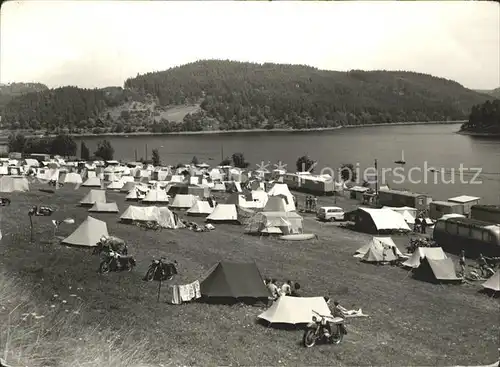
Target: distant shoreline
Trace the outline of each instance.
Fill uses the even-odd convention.
[[[459,121],[432,121],[410,122],[402,122],[354,125],[347,125],[336,127],[302,129],[281,128],[268,130],[269,129],[251,129],[229,130],[197,131],[167,132],[169,133],[138,132],[124,133],[110,133],[94,134],[90,133],[78,134],[68,134],[76,138],[109,137],[125,137],[148,136],[188,135],[199,135],[245,133],[274,132],[288,132],[293,133],[331,131],[349,128],[377,127],[382,126],[393,126],[416,125],[443,124],[461,124],[467,121],[465,120],[461,120]],[[33,138],[42,134],[26,134],[26,138]],[[8,135],[1,134],[0,138],[8,138]],[[43,137],[53,137],[57,135],[52,134],[50,135],[46,135]]]

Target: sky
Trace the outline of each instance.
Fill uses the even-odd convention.
[[[0,82],[40,82],[52,87],[71,85],[89,88],[117,85],[122,86],[125,79],[150,71],[159,71],[201,59],[226,59],[243,61],[305,64],[328,70],[375,69],[416,71],[454,80],[471,89],[492,89],[500,86],[500,8],[497,3],[472,1],[458,2],[374,2],[204,1],[37,1],[6,1],[1,6],[0,29]]]

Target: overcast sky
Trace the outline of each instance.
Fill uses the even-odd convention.
[[[126,78],[143,72],[164,70],[170,67],[197,60],[215,58],[245,61],[305,64],[332,70],[366,69],[411,70],[455,80],[467,87],[475,89],[491,89],[500,86],[500,17],[498,4],[491,2],[249,2],[180,1],[162,2],[137,1],[35,1],[2,3],[1,12],[1,49],[0,81],[4,83],[16,81],[39,81],[49,86],[76,85],[90,88],[122,84]]]

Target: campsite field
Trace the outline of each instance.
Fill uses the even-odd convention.
[[[305,217],[305,231],[318,234],[318,241],[290,242],[244,235],[242,226],[219,224],[213,232],[197,233],[184,229],[179,230],[147,231],[118,222],[119,214],[95,214],[91,216],[107,221],[109,233],[125,239],[139,264],[132,272],[100,275],[96,272],[99,260],[88,251],[59,245],[54,237],[52,219],[74,218],[77,223],[60,227],[58,236],[69,235],[89,213],[77,204],[89,189],[66,186],[52,194],[39,191],[40,185],[32,184],[30,193],[3,194],[12,200],[11,206],[1,208],[0,267],[19,277],[34,294],[40,307],[49,309],[55,302],[54,293],[68,302],[60,307],[81,307],[80,314],[72,320],[76,327],[86,328],[91,327],[130,332],[134,341],[150,350],[143,362],[166,365],[390,365],[409,366],[490,364],[498,358],[499,334],[499,301],[478,292],[480,285],[435,285],[415,280],[399,267],[366,265],[352,257],[354,251],[368,241],[369,236],[344,229],[329,223],[318,223],[311,214]],[[265,309],[248,306],[230,306],[195,303],[174,306],[167,303],[167,287],[165,283],[160,303],[156,302],[157,284],[141,281],[152,258],[162,256],[178,261],[179,275],[172,281],[180,285],[202,278],[217,261],[256,261],[263,275],[283,281],[290,279],[301,284],[304,297],[329,295],[348,308],[361,308],[368,318],[350,319],[347,325],[349,332],[340,346],[322,346],[306,349],[301,346],[302,331],[268,328],[256,323],[256,316]],[[37,205],[51,205],[57,212],[51,217],[34,217],[35,241],[30,245],[29,207]],[[107,192],[108,202],[117,201],[121,214],[130,203],[124,201],[125,194]],[[404,251],[405,237],[394,237],[396,243]],[[53,365],[57,364],[58,356],[53,356]],[[125,348],[135,348],[130,341]],[[332,200],[321,198],[320,204]],[[204,219],[194,218],[200,224]]]

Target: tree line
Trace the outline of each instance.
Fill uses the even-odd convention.
[[[13,133],[8,138],[8,148],[9,152],[17,152],[26,156],[32,154],[46,154],[54,156],[57,155],[65,157],[75,157],[77,150],[77,144],[74,138],[70,135],[62,134],[52,137],[34,137],[26,138],[23,134]],[[81,142],[80,151],[80,158],[85,161],[92,159],[112,160],[114,155],[114,149],[109,141],[105,139],[97,143],[97,148],[92,157],[89,150],[84,141]]]
[[[471,110],[469,120],[461,126],[461,131],[468,132],[472,132],[492,134],[500,134],[500,99],[496,99],[492,101],[489,100],[482,104],[474,105]]]
[[[2,127],[13,130],[45,130],[50,133],[89,133],[149,131],[159,133],[184,131],[291,128],[296,129],[333,127],[403,121],[457,120],[466,119],[472,106],[486,101],[488,96],[465,88],[456,82],[423,74],[403,71],[366,71],[354,70],[347,72],[326,71],[302,65],[262,64],[216,60],[195,62],[160,72],[149,73],[125,80],[124,88],[83,89],[75,87],[66,87],[29,93],[14,98],[1,109]],[[168,107],[184,104],[200,104],[201,111],[186,116],[182,122],[171,122],[158,116]],[[149,103],[149,109],[133,109],[126,106],[145,102]],[[109,114],[113,107],[124,107],[119,116]]]

